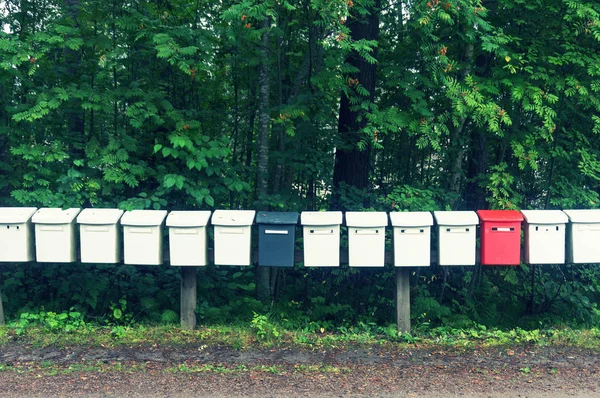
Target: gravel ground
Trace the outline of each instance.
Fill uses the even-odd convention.
[[[597,352],[561,347],[524,347],[463,350],[419,348],[409,349],[392,346],[363,348],[355,346],[343,349],[325,349],[313,351],[282,348],[267,350],[252,349],[240,351],[225,347],[189,346],[96,348],[82,347],[40,349],[12,343],[0,347],[0,397],[27,396],[124,396],[139,397],[154,396],[185,397],[189,396],[244,397],[318,396],[331,397],[345,396],[418,397],[600,397],[600,356]]]

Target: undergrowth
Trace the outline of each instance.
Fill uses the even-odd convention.
[[[42,312],[35,314],[23,313],[20,318],[0,328],[0,346],[11,342],[24,343],[38,347],[83,345],[109,347],[123,345],[224,345],[235,349],[260,348],[287,346],[308,349],[343,347],[347,345],[387,345],[423,347],[434,346],[465,348],[524,345],[543,346],[569,346],[590,349],[600,349],[600,329],[596,327],[574,328],[565,326],[533,329],[514,328],[510,329],[489,328],[483,325],[473,323],[459,327],[449,326],[431,327],[425,323],[415,325],[411,334],[397,332],[395,325],[381,326],[371,323],[360,322],[356,325],[331,328],[312,323],[307,324],[275,321],[269,314],[254,314],[252,321],[223,325],[202,325],[192,331],[184,330],[175,325],[154,325],[135,323],[123,324],[120,319],[106,320],[102,323],[86,322],[80,312],[70,311],[65,313]]]

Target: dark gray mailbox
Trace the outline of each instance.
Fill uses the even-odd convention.
[[[259,230],[258,245],[258,266],[270,266],[293,267],[294,263],[294,253],[295,233],[296,225],[298,221],[299,214],[294,212],[258,212],[256,218]]]

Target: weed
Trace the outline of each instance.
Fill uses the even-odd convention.
[[[531,373],[531,371],[530,367],[524,367],[519,369],[520,371],[523,375]]]
[[[261,315],[255,312],[253,318],[251,322],[251,327],[255,330],[257,339],[262,342],[276,342],[280,340],[281,334],[278,330],[276,326],[270,321],[268,315]]]
[[[275,374],[278,375],[282,373],[283,372],[282,368],[276,365],[266,366],[268,365],[261,365],[250,368],[252,369],[250,370],[262,372]]]

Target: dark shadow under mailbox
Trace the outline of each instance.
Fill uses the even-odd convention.
[[[256,218],[259,230],[258,243],[258,266],[267,266],[293,267],[294,263],[294,258],[295,232],[299,214],[294,212],[258,212]]]

